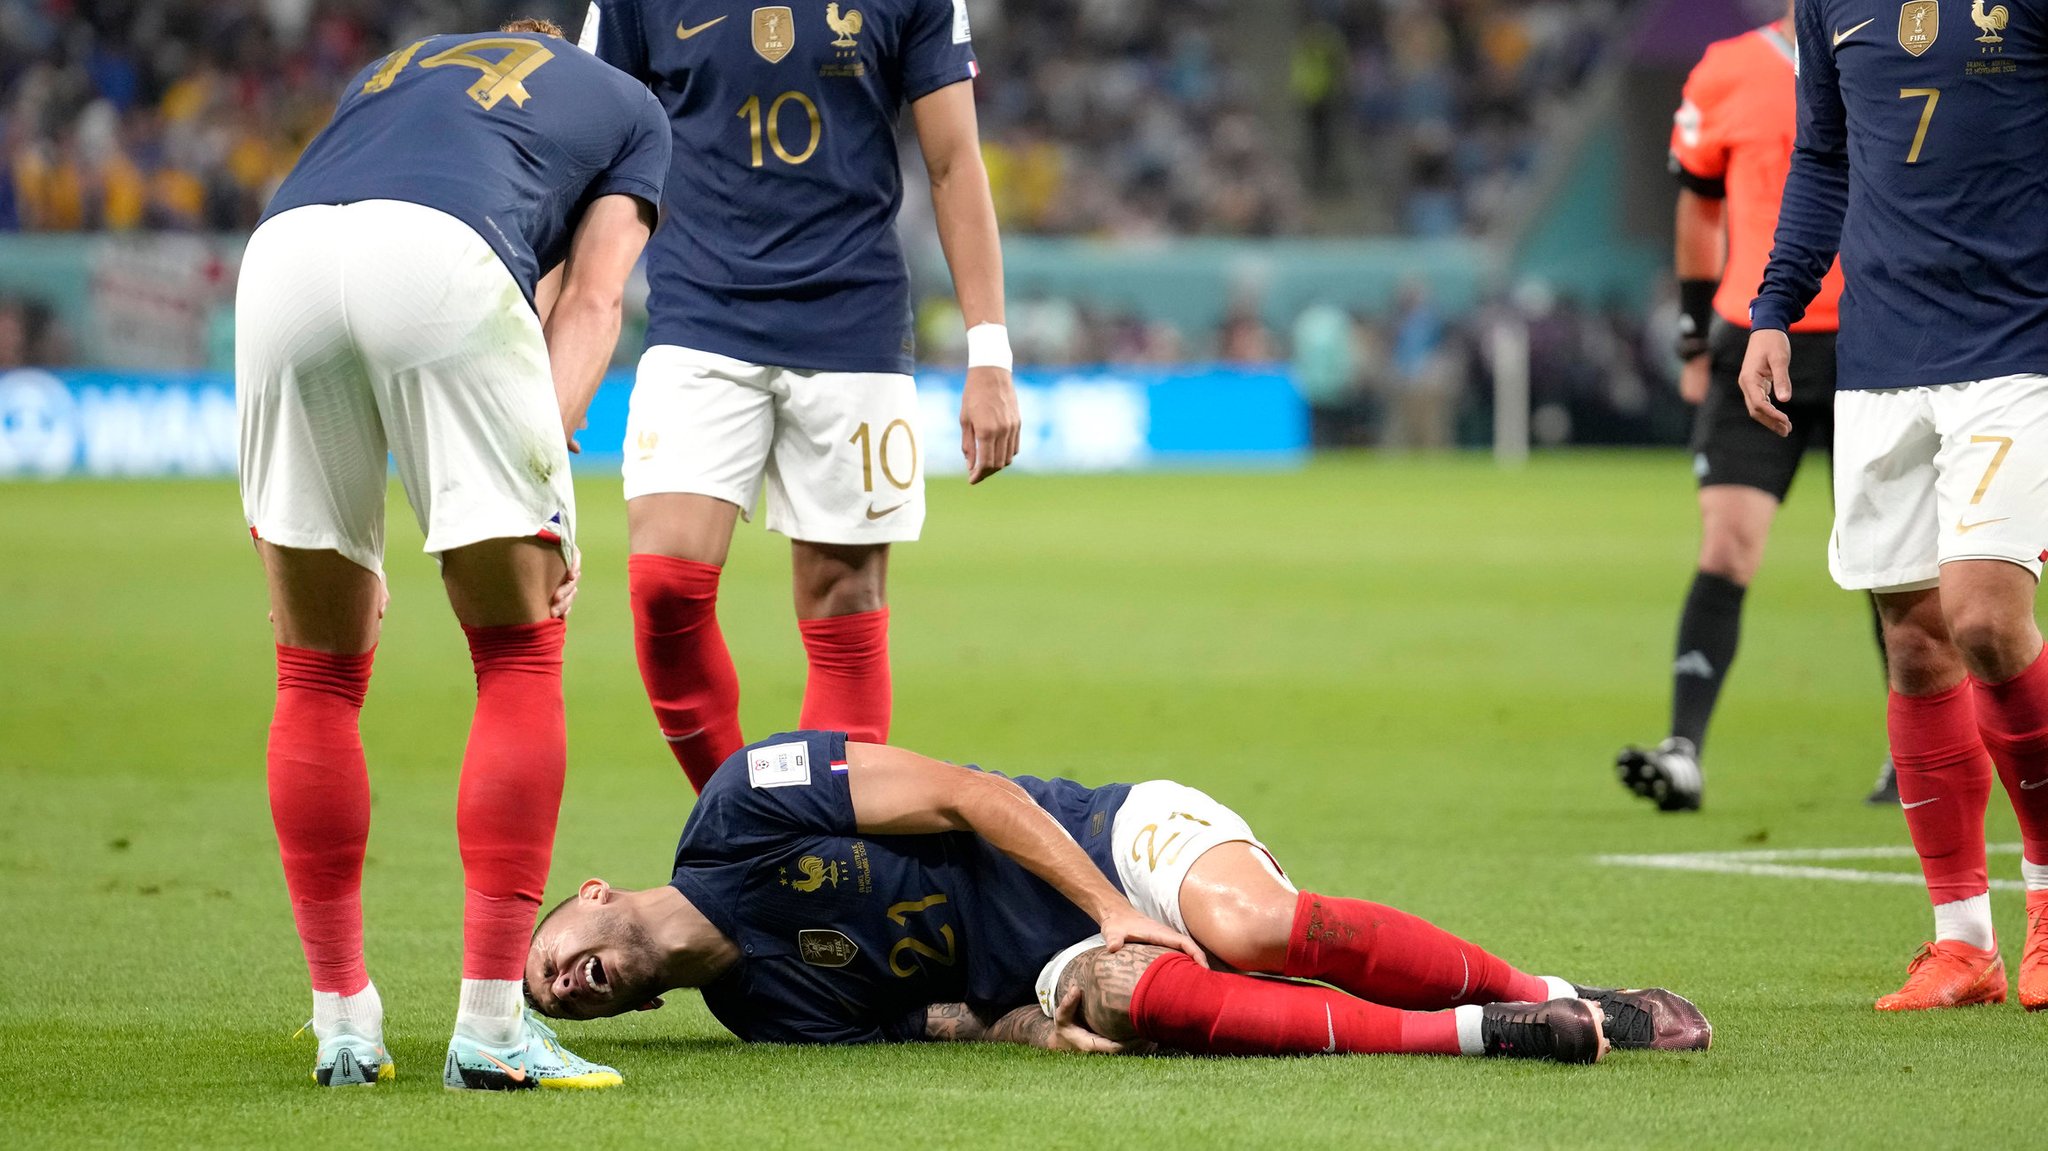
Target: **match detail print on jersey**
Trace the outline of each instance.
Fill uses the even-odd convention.
[[[809,785],[811,777],[807,743],[791,742],[756,748],[749,752],[748,761],[750,785],[758,789]]]

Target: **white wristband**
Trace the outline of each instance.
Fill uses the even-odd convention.
[[[1005,325],[992,323],[982,323],[969,328],[966,333],[967,347],[967,360],[969,368],[984,367],[994,367],[1009,371],[1013,366],[1013,357]]]

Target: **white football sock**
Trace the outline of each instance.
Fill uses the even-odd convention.
[[[1558,977],[1541,975],[1540,979],[1546,984],[1550,1000],[1579,997],[1575,987],[1568,981]]]
[[[1970,898],[1935,905],[1933,909],[1937,941],[1959,941],[1981,950],[1989,950],[1996,946],[1989,897],[1987,892]]]
[[[1469,1056],[1484,1055],[1484,1043],[1482,1026],[1483,1008],[1478,1005],[1463,1005],[1453,1009],[1455,1017],[1460,1053]]]
[[[331,992],[314,991],[313,1028],[316,1036],[324,1038],[344,1028],[350,1032],[377,1041],[381,1041],[383,1014],[381,999],[374,983],[368,983],[362,990],[350,995]]]
[[[2030,892],[2048,890],[2048,863],[2036,863],[2026,860],[2023,856],[2021,864],[2021,873],[2026,890]]]
[[[455,1030],[488,1046],[508,1047],[519,1041],[524,1031],[522,1014],[523,1000],[521,982],[516,980],[485,980],[464,978],[462,982]]]

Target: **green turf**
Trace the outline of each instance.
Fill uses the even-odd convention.
[[[894,573],[897,742],[949,758],[1099,781],[1168,776],[1206,788],[1244,812],[1305,886],[1394,902],[1478,939],[1523,966],[1591,981],[1662,982],[1695,996],[1718,1024],[1714,1051],[1701,1056],[1620,1055],[1593,1069],[1441,1059],[1115,1060],[993,1048],[747,1049],[727,1039],[688,993],[660,1013],[563,1029],[578,1050],[626,1071],[624,1089],[594,1096],[452,1097],[437,1082],[457,980],[460,878],[451,817],[471,686],[463,646],[404,511],[392,531],[393,603],[364,725],[376,796],[366,891],[370,964],[383,991],[400,1078],[391,1090],[332,1094],[311,1088],[303,978],[266,811],[262,759],[272,680],[261,580],[226,483],[0,485],[13,556],[0,572],[0,890],[7,968],[0,992],[0,1142],[378,1145],[947,1146],[2037,1146],[2046,1017],[2007,1007],[1899,1018],[1871,1011],[1926,931],[1925,899],[1915,888],[1598,868],[1593,853],[1900,844],[1900,817],[1857,802],[1882,754],[1882,697],[1863,605],[1827,584],[1821,475],[1806,475],[1751,598],[1745,647],[1714,734],[1707,812],[1661,819],[1618,789],[1607,765],[1616,746],[1661,734],[1671,631],[1691,566],[1690,476],[1681,457],[1663,453],[1549,458],[1506,474],[1477,459],[1342,460],[1291,475],[1005,477],[972,492],[951,479],[933,488],[929,541],[901,552]],[[564,894],[589,873],[636,885],[659,882],[689,795],[651,727],[629,649],[617,483],[581,486],[588,564],[568,664],[572,764],[550,889]],[[735,550],[721,614],[742,673],[748,731],[793,724],[803,678],[781,540],[748,530]],[[2002,892],[1993,904],[2015,964],[2022,907]],[[1992,837],[2015,837],[1995,795]]]

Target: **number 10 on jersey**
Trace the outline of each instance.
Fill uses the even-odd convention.
[[[815,153],[822,139],[822,121],[818,107],[806,94],[792,90],[778,95],[768,106],[764,116],[761,97],[751,96],[741,106],[736,116],[747,121],[750,145],[751,167],[764,167],[764,135],[768,147],[780,161],[793,166],[805,163]],[[781,116],[787,104],[798,104],[807,115],[807,137],[802,151],[790,152],[780,130]]]

